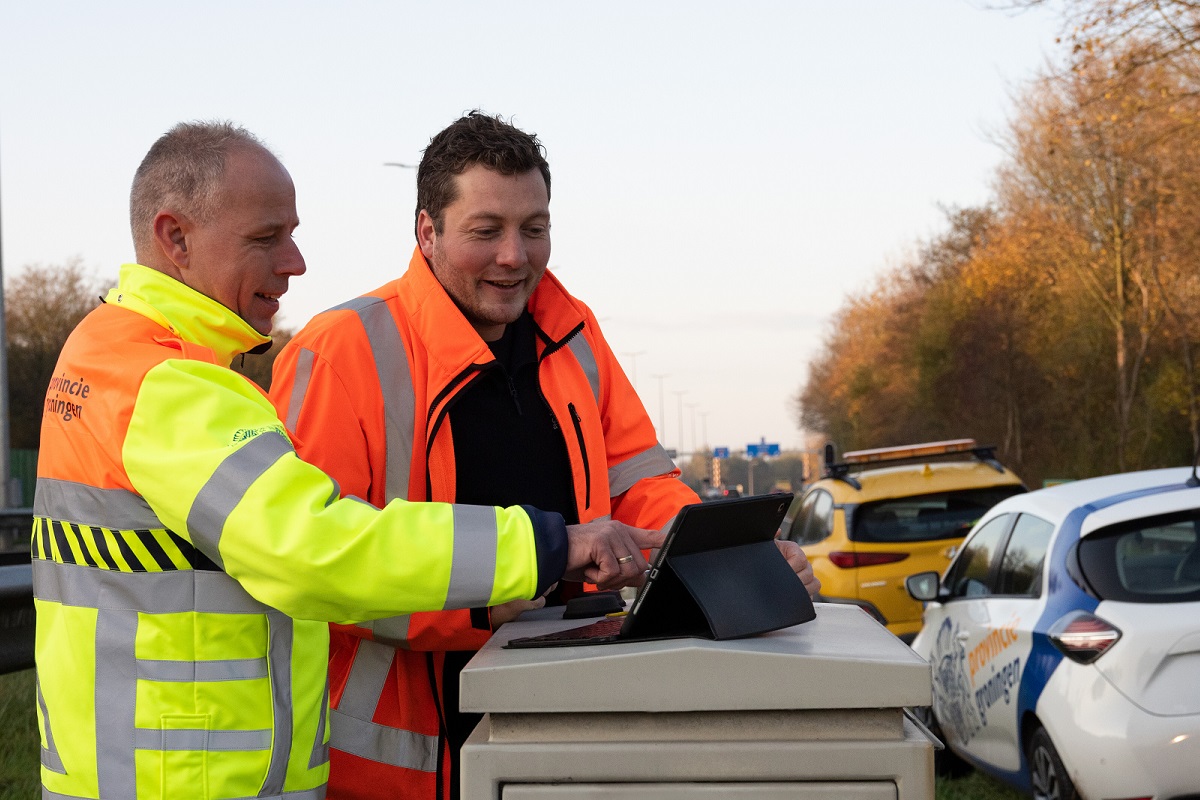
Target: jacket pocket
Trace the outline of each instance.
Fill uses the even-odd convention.
[[[205,714],[191,715],[174,714],[160,716],[161,748],[158,752],[142,750],[137,751],[137,758],[157,757],[159,776],[159,796],[164,799],[185,797],[210,798],[209,775],[210,717]]]

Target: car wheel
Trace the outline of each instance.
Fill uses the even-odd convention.
[[[1031,786],[1035,800],[1077,800],[1078,796],[1060,757],[1047,732],[1039,725],[1030,738],[1028,758]]]

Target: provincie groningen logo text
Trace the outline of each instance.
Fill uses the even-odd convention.
[[[63,420],[67,422],[82,416],[83,405],[92,387],[81,378],[72,378],[64,373],[52,378],[49,384],[45,405],[45,412],[49,414],[60,415]]]

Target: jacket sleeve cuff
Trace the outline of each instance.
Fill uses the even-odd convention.
[[[563,577],[567,565],[567,553],[568,543],[564,518],[560,514],[553,512],[545,512],[531,506],[521,506],[529,517],[533,526],[537,558],[538,573],[537,588],[534,598],[539,597]]]
[[[492,631],[490,619],[490,607],[476,607],[470,609],[470,624],[473,629],[488,631]]]

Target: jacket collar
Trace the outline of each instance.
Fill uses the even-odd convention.
[[[483,364],[494,360],[490,349],[460,311],[433,273],[418,246],[414,251],[408,269],[398,282],[401,301],[420,338],[433,356],[444,364],[455,364],[457,369],[466,355],[470,363]],[[582,304],[570,295],[559,281],[547,270],[526,306],[533,316],[542,340],[549,346],[558,344],[575,332],[586,319],[586,313]]]
[[[104,299],[107,304],[124,307],[154,321],[182,340],[211,349],[219,363],[228,366],[235,356],[271,342],[270,338],[262,335],[225,306],[161,272],[138,264],[129,263],[121,266],[118,286],[110,290]]]

